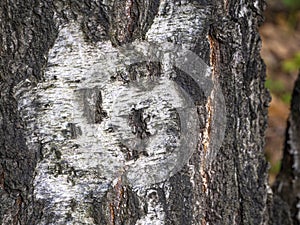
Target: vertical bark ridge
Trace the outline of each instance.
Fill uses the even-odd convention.
[[[259,55],[260,41],[257,31],[259,24],[261,24],[262,6],[261,2],[228,1],[225,5],[229,4],[226,10],[218,16],[222,18],[220,23],[214,24],[212,28],[212,32],[215,39],[219,42],[220,48],[220,70],[219,80],[224,92],[230,94],[225,96],[227,104],[227,129],[234,129],[236,134],[226,132],[226,137],[220,152],[220,161],[225,155],[226,164],[230,169],[221,169],[229,172],[224,178],[218,178],[218,180],[227,180],[233,191],[226,202],[231,202],[229,207],[234,207],[231,215],[228,215],[228,221],[234,221],[234,224],[262,224],[266,219],[266,215],[267,207],[265,206],[266,200],[265,194],[267,185],[267,175],[266,177],[267,165],[263,156],[263,139],[253,134],[257,133],[263,135],[266,125],[266,120],[267,112],[265,108],[269,100],[268,94],[263,86],[265,70],[264,65]],[[234,155],[233,160],[226,160],[229,155]],[[225,181],[221,190],[226,190],[226,183]],[[263,207],[252,207],[253,203]],[[224,199],[225,193],[217,199]],[[234,118],[229,115],[238,115]],[[223,76],[227,77],[226,82]],[[255,179],[246,178],[249,176]],[[213,188],[214,182],[211,183]]]
[[[1,120],[0,125],[0,150],[1,160],[2,188],[0,188],[1,195],[0,218],[1,224],[21,224],[30,223],[36,220],[33,216],[38,216],[42,209],[32,202],[32,195],[33,191],[32,182],[35,168],[38,158],[38,154],[34,150],[27,147],[25,143],[25,136],[24,131],[26,126],[17,109],[17,101],[13,95],[13,87],[21,81],[30,78],[33,80],[40,80],[46,63],[46,55],[57,34],[57,30],[52,20],[53,12],[51,5],[46,2],[39,4],[35,1],[1,1],[0,6],[0,18],[1,22],[0,29],[1,36],[0,41],[0,55],[1,59],[0,66],[0,88],[1,92],[0,109]]]

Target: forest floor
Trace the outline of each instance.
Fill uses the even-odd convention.
[[[289,114],[289,110],[292,90],[300,68],[300,12],[299,7],[297,8],[288,7],[278,1],[274,1],[268,0],[269,4],[265,12],[265,23],[261,26],[260,31],[262,42],[262,47],[261,54],[267,66],[267,74],[266,87],[270,90],[272,98],[269,109],[269,126],[266,133],[266,140],[265,153],[267,158],[271,165],[269,173],[270,175],[269,182],[273,183],[276,176],[280,169],[282,154],[283,156],[283,147],[285,139],[285,132],[287,120]]]

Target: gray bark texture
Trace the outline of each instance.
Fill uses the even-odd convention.
[[[294,194],[283,200],[272,192],[267,183],[267,173],[268,165],[264,157],[264,134],[267,124],[267,108],[270,98],[264,86],[265,76],[265,66],[260,56],[261,41],[257,29],[263,21],[262,13],[266,3],[262,1],[229,0],[219,1],[193,0],[88,0],[77,1],[57,0],[2,0],[0,4],[0,97],[0,224],[6,225],[11,224],[33,225],[42,224],[127,224],[176,224],[180,225],[229,224],[292,224],[290,216],[296,214]],[[224,140],[219,140],[213,132],[220,113],[217,108],[218,98],[204,90],[199,89],[184,70],[168,64],[167,56],[162,60],[145,60],[128,65],[119,65],[114,61],[122,52],[122,47],[131,44],[136,46],[140,43],[167,43],[187,49],[203,60],[210,68],[212,79],[212,94],[221,90],[226,110],[221,115],[226,119]],[[197,112],[179,113],[159,99],[171,99],[164,91],[172,88],[171,80],[188,94]],[[140,104],[145,107],[133,106],[126,121],[119,116],[135,99],[140,99]],[[106,124],[115,116],[120,124],[128,121],[131,131]],[[157,96],[147,103],[143,94],[136,90],[145,89]],[[176,147],[180,131],[186,139],[183,150]],[[198,120],[196,141],[191,130],[194,119]],[[131,97],[119,95],[114,99],[119,90],[127,90]],[[159,85],[153,87],[151,82],[142,83],[145,79],[158,81]],[[147,151],[136,150],[133,146],[142,146],[147,145]],[[159,139],[159,129],[166,134],[165,139]],[[189,125],[185,128],[179,126],[183,119]],[[119,141],[120,133],[125,137],[126,143]],[[174,105],[183,103],[176,100],[172,99]],[[296,115],[291,123],[298,124]],[[218,141],[222,142],[220,147],[213,145]],[[289,210],[288,204],[293,205],[293,210]],[[133,139],[140,142],[132,143]]]

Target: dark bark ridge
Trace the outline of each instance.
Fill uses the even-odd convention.
[[[0,72],[0,88],[1,92],[0,105],[0,115],[1,120],[0,125],[0,147],[1,151],[0,156],[1,160],[0,169],[1,179],[0,196],[0,218],[1,224],[34,224],[41,212],[41,205],[37,202],[33,202],[32,196],[33,190],[32,181],[36,164],[40,153],[28,148],[25,143],[24,132],[26,126],[20,117],[17,108],[17,102],[13,95],[12,90],[13,86],[22,80],[30,77],[38,79],[41,79],[46,61],[46,56],[56,37],[57,31],[53,21],[53,10],[46,1],[40,4],[35,1],[1,1],[0,6],[0,15],[1,19],[0,31],[1,35],[0,44],[0,53],[1,57]]]
[[[216,72],[217,79],[221,84],[224,93],[226,93],[227,129],[234,128],[234,132],[226,132],[226,137],[221,148],[218,159],[213,169],[215,175],[208,186],[210,190],[222,190],[214,193],[214,200],[215,204],[223,208],[225,204],[231,213],[228,217],[220,216],[221,217],[214,216],[213,224],[229,223],[234,220],[236,224],[261,224],[268,221],[266,204],[267,173],[266,175],[267,164],[263,158],[263,150],[264,142],[263,138],[266,125],[267,112],[266,107],[269,101],[269,96],[263,85],[265,78],[265,67],[259,55],[260,43],[260,39],[256,29],[262,22],[262,16],[263,2],[247,3],[247,10],[240,8],[242,5],[240,1],[228,1],[227,10],[221,14],[221,21],[213,25],[211,30],[213,48],[216,49],[213,55],[213,59],[217,65]],[[220,215],[224,215],[224,210]],[[227,193],[230,188],[230,194]],[[208,217],[213,215],[209,213]],[[236,117],[229,116],[236,115]]]

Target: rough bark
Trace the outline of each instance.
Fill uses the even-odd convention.
[[[263,1],[204,1],[187,0],[157,1],[153,0],[77,1],[59,1],[7,0],[0,3],[1,64],[0,77],[1,96],[0,105],[0,152],[1,156],[0,177],[0,224],[197,224],[271,224],[272,210],[268,210],[268,206],[273,204],[270,196],[268,203],[267,164],[263,156],[264,137],[269,97],[264,87],[265,67],[259,55],[261,44],[257,28],[262,22]],[[131,87],[135,90],[142,87],[134,85],[146,79],[162,82],[156,89],[146,82],[144,88],[150,88],[158,98],[143,108],[133,108],[128,118],[131,129],[124,135],[130,140],[138,138],[140,145],[151,141],[151,126],[146,114],[157,115],[162,119],[156,122],[163,129],[162,122],[169,124],[168,137],[175,141],[166,143],[161,161],[147,152],[134,150],[134,145],[121,143],[114,134],[116,127],[103,125],[118,108],[127,107],[126,102],[131,100],[123,96],[118,97],[118,107],[114,108],[113,96],[120,88]],[[169,65],[168,59],[158,62],[151,59],[129,65],[110,66],[108,62],[113,62],[121,52],[122,46],[140,41],[172,44],[192,51],[211,68],[212,84],[207,86],[207,90],[200,90],[184,71]],[[160,105],[159,96],[171,100],[164,90],[173,88],[171,80],[184,90],[197,110],[197,115],[186,116],[174,111],[166,104],[157,112],[152,111]],[[179,118],[198,119],[197,140],[187,142],[186,154],[177,151],[175,146],[181,127]],[[216,91],[221,91],[224,97],[226,112],[225,136],[220,149],[213,145],[217,136],[213,133],[216,120],[218,99]],[[171,169],[164,166],[164,161],[169,165],[174,151],[176,163]],[[134,92],[131,99],[142,99],[144,95]],[[127,164],[129,169],[124,172],[123,164]],[[98,136],[91,131],[98,128]],[[167,171],[171,173],[169,177],[163,174]]]
[[[280,172],[273,187],[274,192],[277,196],[278,200],[282,205],[286,205],[285,216],[285,222],[281,224],[299,224],[300,220],[299,202],[300,194],[299,168],[300,160],[299,156],[300,152],[300,74],[295,84],[294,90],[292,95],[291,108],[291,113],[288,120],[287,127],[286,135],[286,139],[284,147],[284,155],[282,160],[282,164]],[[280,209],[274,209],[278,211]],[[276,204],[275,208],[278,207]]]

